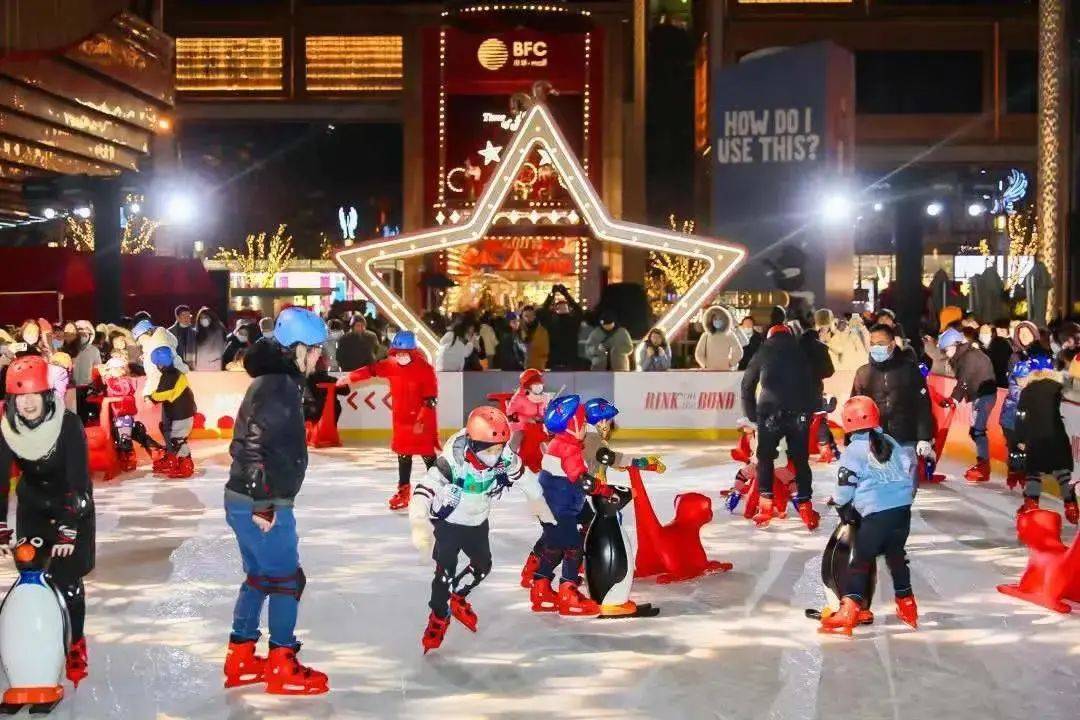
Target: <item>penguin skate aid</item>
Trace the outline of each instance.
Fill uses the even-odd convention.
[[[0,424],[0,466],[6,471],[14,464],[22,475],[16,490],[17,499],[16,530],[18,537],[36,539],[38,560],[44,554],[48,559],[47,578],[59,592],[70,620],[70,646],[60,650],[66,653],[66,675],[75,687],[88,673],[87,647],[84,636],[85,604],[83,578],[95,568],[95,511],[85,435],[78,416],[63,409],[49,383],[47,363],[39,356],[26,356],[11,362],[5,377],[5,408]],[[7,555],[13,534],[7,523],[9,492],[0,493],[0,554]],[[38,704],[31,697],[22,704]]]
[[[297,526],[293,508],[304,479],[308,459],[302,403],[302,377],[314,371],[327,335],[326,325],[314,312],[290,306],[278,314],[273,337],[260,339],[247,354],[245,366],[252,379],[236,417],[230,452],[232,463],[225,491],[226,519],[236,537],[246,577],[239,590],[224,668],[225,688],[262,683],[270,694],[315,695],[328,692],[328,676],[297,661],[300,645],[294,634],[299,603],[307,580],[299,563]],[[269,656],[256,655],[262,609],[268,600]]]
[[[490,572],[492,561],[489,540],[489,517],[493,501],[515,484],[526,495],[531,509],[544,523],[556,520],[543,499],[543,493],[534,475],[526,471],[511,438],[510,424],[502,410],[482,405],[471,412],[465,427],[450,438],[433,465],[412,493],[409,509],[413,543],[423,556],[435,560],[435,569],[430,591],[428,623],[420,641],[425,654],[441,646],[453,617],[473,633],[478,631],[479,619],[467,598]],[[466,555],[467,565],[458,572],[459,555]]]
[[[849,441],[839,461],[837,497],[833,500],[844,523],[858,525],[858,531],[852,542],[853,554],[838,611],[821,612],[820,632],[839,632],[850,636],[855,625],[866,622],[870,595],[871,568],[879,555],[884,555],[893,581],[897,617],[912,628],[917,627],[917,607],[913,593],[905,546],[910,529],[911,511],[915,490],[910,457],[894,439],[882,431],[879,409],[871,398],[857,395],[846,402],[842,410],[843,427]]]

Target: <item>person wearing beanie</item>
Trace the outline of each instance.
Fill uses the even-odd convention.
[[[591,363],[591,369],[595,371],[630,371],[630,359],[633,349],[633,343],[628,331],[619,325],[615,312],[609,308],[601,311],[599,326],[591,332],[586,342],[586,355]]]

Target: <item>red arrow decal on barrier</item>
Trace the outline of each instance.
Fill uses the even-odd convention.
[[[358,394],[355,390],[347,396],[347,403],[355,410],[359,410],[355,400]]]
[[[367,395],[364,399],[365,404],[367,404],[370,409],[374,410],[376,406],[372,403],[372,399],[375,394],[374,390]]]
[[[388,392],[383,396],[382,401],[387,408],[392,410],[391,398],[391,394]]]

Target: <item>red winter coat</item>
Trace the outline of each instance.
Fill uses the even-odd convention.
[[[425,404],[425,400],[437,398],[438,392],[436,376],[432,367],[419,351],[396,351],[409,353],[413,360],[407,365],[401,366],[391,357],[349,373],[349,383],[357,383],[374,377],[385,378],[390,384],[393,427],[391,445],[392,451],[400,455],[436,455],[438,445],[436,409]]]

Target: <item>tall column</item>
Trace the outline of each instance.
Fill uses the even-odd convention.
[[[1048,309],[1051,315],[1067,304],[1067,269],[1062,260],[1062,249],[1065,243],[1066,229],[1062,219],[1067,195],[1064,156],[1067,129],[1066,80],[1068,54],[1065,39],[1065,0],[1040,0],[1038,23],[1039,54],[1038,59],[1038,167],[1037,190],[1038,233],[1041,257],[1053,279],[1054,287],[1048,302]]]
[[[120,207],[121,203],[121,178],[96,178],[91,180],[90,190],[93,204],[95,245],[93,262],[95,289],[96,321],[101,322],[117,322],[123,313],[122,302]]]
[[[908,337],[916,342],[921,336],[921,321],[923,292],[922,277],[923,253],[923,216],[921,198],[915,197],[901,200],[895,208],[894,238],[897,258],[896,298],[897,306],[894,310],[898,313],[897,319]]]

